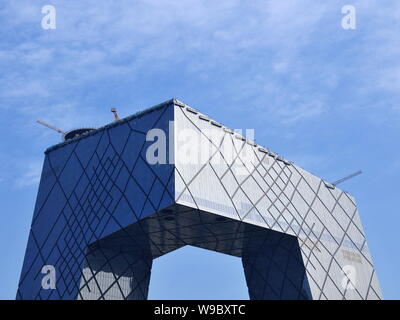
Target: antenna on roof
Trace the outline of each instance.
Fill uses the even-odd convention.
[[[112,106],[111,111],[114,115],[114,121],[116,121],[120,120],[119,115],[118,117],[117,111],[115,107],[113,107]]]
[[[354,177],[363,173],[362,172],[361,170],[358,171],[350,175],[336,181],[331,184],[334,186],[335,186]]]
[[[39,120],[36,121],[36,122],[42,125],[58,132],[65,135],[66,133],[66,132],[62,130],[47,123],[43,121]]]

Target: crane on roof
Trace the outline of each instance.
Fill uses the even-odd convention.
[[[59,133],[63,135],[64,141],[70,140],[88,133],[91,131],[95,130],[95,128],[82,128],[65,131],[60,129],[41,120],[37,120],[36,122]],[[114,115],[114,121],[116,121],[120,120],[119,115],[118,117],[117,111],[115,107],[111,107],[111,111]]]
[[[93,128],[80,128],[67,131],[62,130],[41,120],[37,120],[36,122],[59,133],[61,133],[63,136],[64,141],[70,140],[74,138],[78,137],[91,131],[96,130]]]
[[[42,125],[58,132],[59,133],[63,134],[64,136],[66,133],[66,132],[60,129],[45,122],[41,120],[37,120],[36,122]]]
[[[361,170],[358,171],[352,174],[338,180],[332,183],[333,186],[335,186],[352,178],[363,173],[362,172]]]

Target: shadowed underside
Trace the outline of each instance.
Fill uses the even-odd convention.
[[[146,299],[147,297],[153,259],[187,245],[194,246],[242,258],[243,265],[251,299],[312,299],[298,242],[296,237],[226,218],[216,217],[215,215],[179,205],[175,205],[167,209],[146,218],[93,244],[87,249],[85,266],[80,287],[79,299]]]

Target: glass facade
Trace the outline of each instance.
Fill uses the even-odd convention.
[[[354,199],[348,194],[336,188],[328,188],[324,181],[287,160],[239,135],[197,111],[176,100],[172,100],[55,146],[46,151],[41,180],[17,295],[17,299],[147,299],[153,259],[186,245],[201,247],[241,258],[251,299],[381,299],[382,297]],[[153,155],[159,162],[149,161],[149,150],[155,151]],[[45,266],[54,267],[54,280],[50,275]],[[154,128],[157,138],[149,138],[148,133]],[[161,146],[165,137],[166,146]]]

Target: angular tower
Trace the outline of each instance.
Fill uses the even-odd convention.
[[[260,146],[177,100],[171,100],[144,111],[49,148],[45,153],[45,160],[17,295],[17,299],[147,299],[153,259],[186,245],[201,247],[242,258],[250,299],[381,299],[382,296],[355,202],[353,197],[274,153]]]

